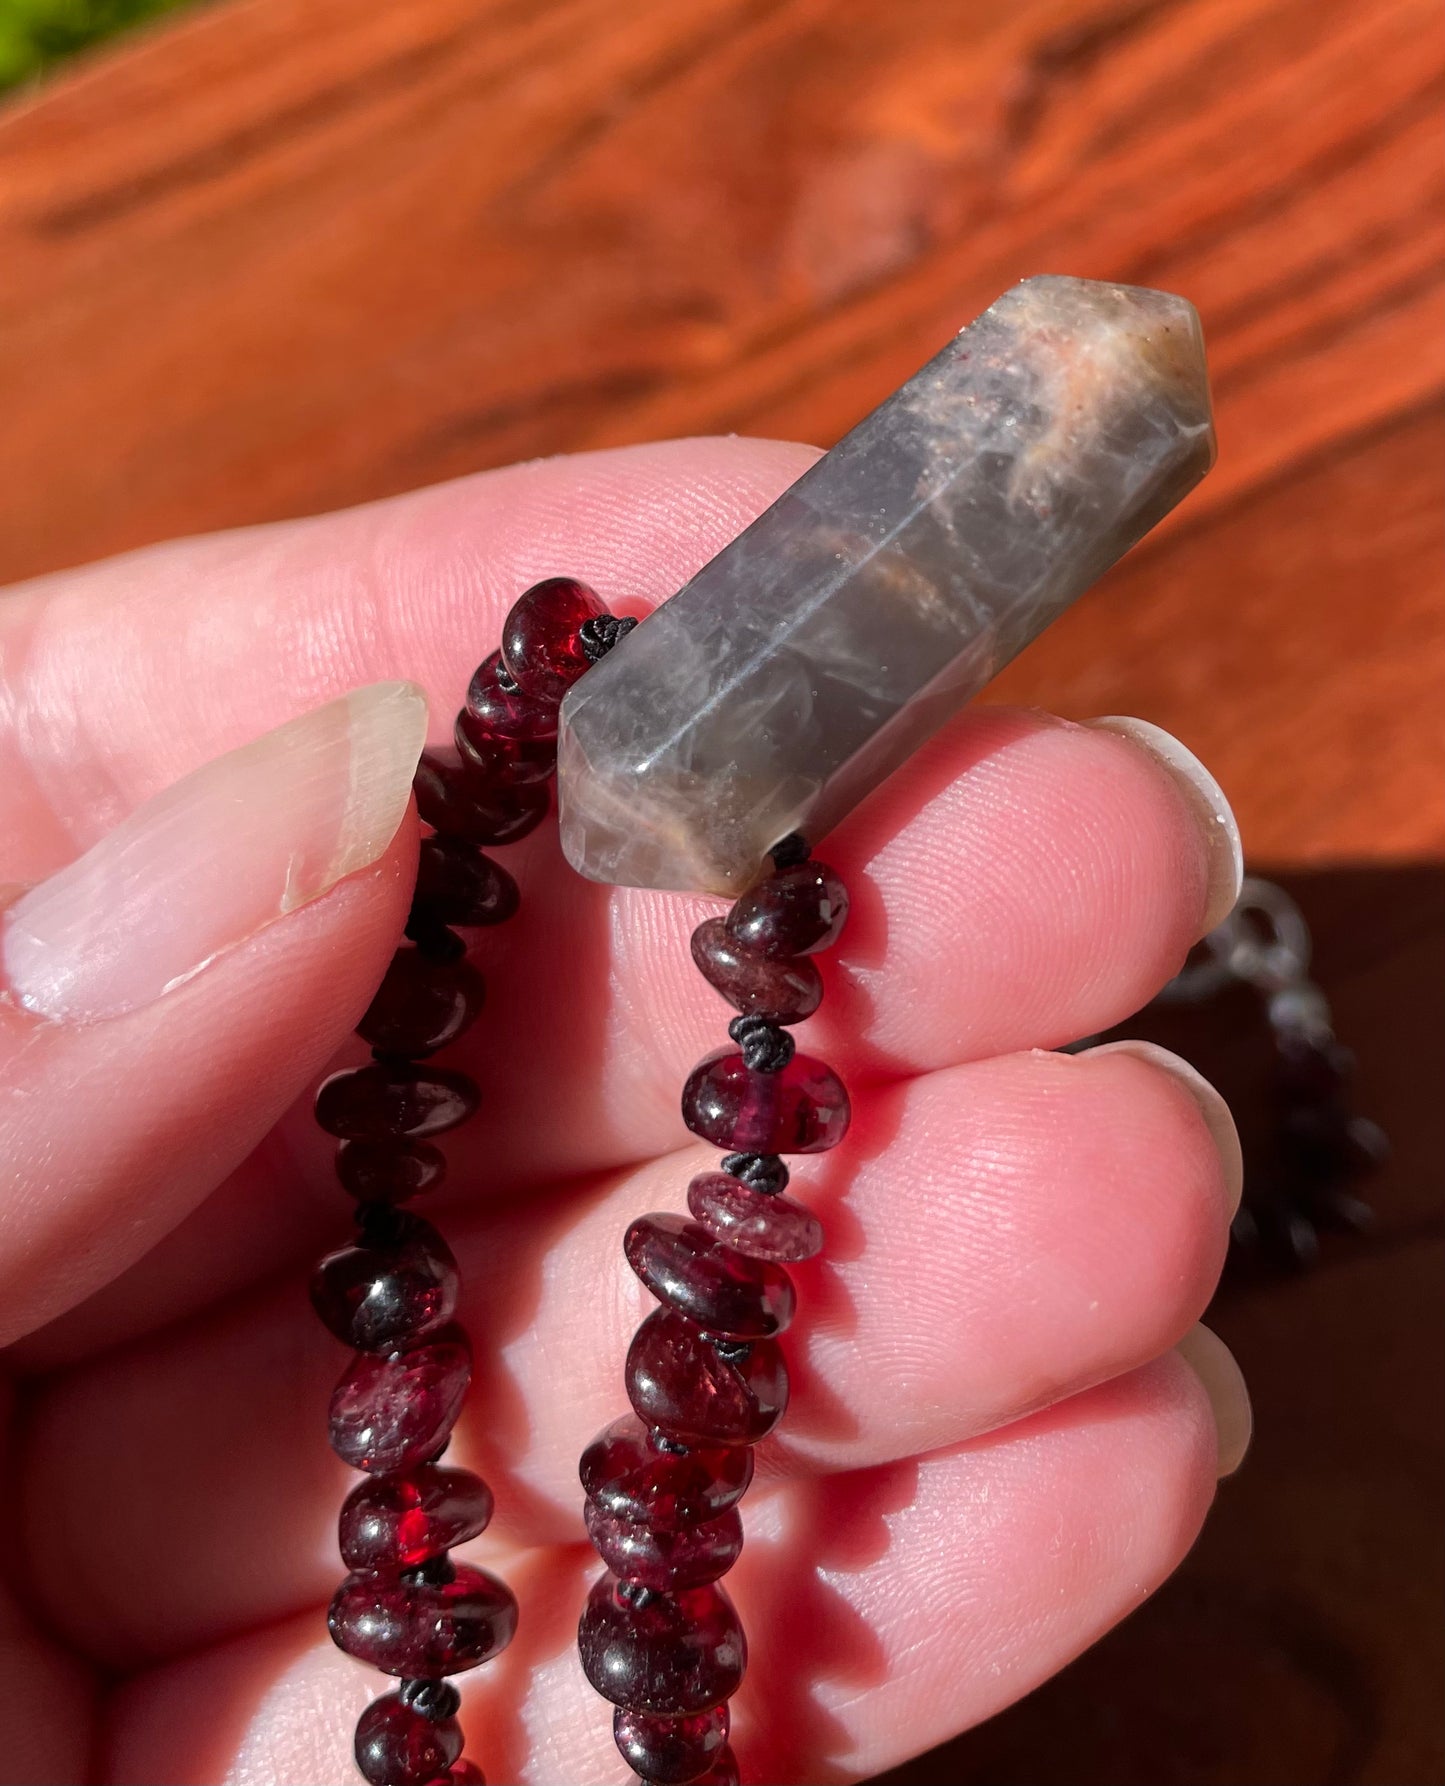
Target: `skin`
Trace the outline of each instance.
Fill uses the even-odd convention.
[[[729,1580],[753,1646],[733,1730],[747,1779],[845,1781],[867,1777],[991,1715],[1066,1663],[1156,1587],[1188,1551],[1232,1452],[1243,1394],[1214,1355],[1213,1396],[1178,1352],[1214,1289],[1239,1182],[1226,1117],[1163,1060],[1129,1050],[1071,1057],[1046,1051],[1126,1017],[1170,976],[1212,917],[1211,842],[1197,805],[1137,742],[1036,714],[990,709],[963,716],[827,841],[856,901],[802,1044],[845,1076],[857,1114],[846,1145],[796,1175],[829,1231],[824,1256],[796,1269],[801,1316],[786,1339],[795,1397],[782,1431],[761,1449],[743,1559]],[[308,1106],[323,1070],[359,1055],[349,1036],[394,946],[408,903],[417,831],[411,814],[377,861],[242,941],[165,997],[96,1024],[47,1022],[0,1001],[4,1158],[22,1163],[0,1191],[0,1298],[13,1339],[4,1478],[15,1499],[0,1658],[11,1686],[0,1708],[0,1780],[290,1785],[350,1782],[350,1728],[379,1678],[330,1646],[320,1615],[336,1579],[334,1514],[351,1478],[324,1446],[324,1403],[344,1357],[305,1305],[308,1262],[346,1234],[346,1210]],[[1,602],[0,821],[8,899],[52,873],[177,777],[329,698],[383,677],[410,676],[427,689],[438,738],[519,588],[564,569],[637,610],[669,593],[807,466],[809,449],[728,440],[691,442],[514,468],[338,516],[168,545],[21,587]],[[522,916],[476,942],[490,1003],[477,1027],[445,1058],[483,1084],[482,1113],[448,1141],[449,1181],[427,1206],[460,1257],[477,1373],[451,1455],[492,1482],[499,1515],[466,1555],[507,1576],[524,1608],[519,1638],[499,1663],[461,1680],[469,1749],[494,1781],[617,1783],[627,1777],[571,1649],[577,1611],[596,1562],[580,1535],[575,1455],[624,1406],[622,1352],[649,1299],[624,1266],[618,1238],[632,1214],[681,1206],[688,1176],[715,1159],[680,1127],[675,1090],[729,1013],[690,965],[686,938],[717,903],[588,886],[566,870],[547,827],[504,856],[523,886]]]

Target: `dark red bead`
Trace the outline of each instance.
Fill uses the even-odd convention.
[[[466,1565],[455,1565],[455,1579],[442,1583],[361,1572],[348,1575],[332,1600],[327,1622],[333,1639],[340,1648],[391,1675],[417,1679],[436,1679],[474,1668],[499,1654],[510,1642],[517,1624],[517,1604],[509,1589],[494,1576]]]
[[[324,1257],[313,1274],[310,1291],[313,1307],[329,1330],[345,1343],[362,1351],[385,1351],[412,1340],[452,1319],[460,1287],[456,1260],[437,1230],[418,1216],[402,1212],[387,1219],[396,1225],[384,1245],[365,1242],[338,1250]]]
[[[712,1333],[743,1338],[769,1338],[787,1328],[797,1306],[793,1284],[782,1267],[738,1252],[700,1224],[674,1214],[651,1214],[634,1219],[624,1238],[624,1252],[630,1266],[653,1294]]]
[[[389,1474],[431,1460],[446,1443],[465,1397],[471,1370],[470,1348],[460,1329],[450,1328],[405,1351],[389,1356],[359,1352],[335,1388],[330,1403],[330,1442],[337,1455],[354,1468],[377,1474]]]
[[[611,1573],[602,1575],[591,1591],[579,1627],[579,1652],[586,1677],[603,1697],[625,1709],[661,1715],[686,1715],[716,1706],[736,1692],[746,1666],[746,1642],[737,1614],[724,1591],[712,1585],[669,1593],[645,1593],[632,1598]]]
[[[611,1423],[583,1452],[578,1471],[588,1498],[616,1517],[664,1531],[677,1531],[713,1520],[737,1503],[753,1478],[753,1455],[747,1447],[690,1449],[680,1453],[657,1442],[647,1426],[631,1413]]]
[[[465,1075],[439,1068],[380,1063],[344,1070],[331,1075],[317,1091],[315,1118],[322,1128],[339,1137],[373,1142],[427,1137],[450,1130],[466,1120],[477,1108],[479,1096],[475,1083]]]
[[[452,1767],[444,1779],[434,1782],[431,1786],[487,1786],[483,1772],[473,1762],[464,1759]]]
[[[691,1320],[663,1307],[645,1320],[633,1338],[626,1361],[626,1387],[632,1406],[642,1421],[684,1444],[716,1446],[752,1445],[766,1436],[784,1412],[788,1398],[788,1378],[781,1352],[774,1340],[715,1346]]]
[[[520,840],[536,828],[549,809],[550,797],[546,784],[489,787],[462,764],[455,751],[432,749],[424,751],[412,781],[420,817],[442,835],[476,845],[502,845]]]
[[[707,1771],[696,1778],[689,1786],[740,1786],[740,1771],[731,1747],[724,1747]]]
[[[357,1765],[364,1778],[375,1786],[426,1786],[460,1757],[463,1744],[462,1729],[455,1718],[434,1722],[391,1693],[373,1702],[362,1714],[355,1729],[354,1752]]]
[[[436,926],[482,927],[502,923],[514,914],[520,901],[517,884],[509,873],[470,844],[439,836],[425,837],[420,846],[413,910]]]
[[[848,892],[835,870],[811,859],[777,871],[740,897],[723,920],[728,931],[743,946],[774,958],[805,955],[829,947],[840,934],[849,910]]]
[[[337,1149],[335,1162],[338,1179],[351,1196],[360,1201],[399,1204],[436,1187],[445,1176],[446,1160],[440,1150],[424,1142],[367,1141],[344,1140]]]
[[[559,701],[533,699],[520,691],[504,689],[499,676],[502,666],[502,656],[499,650],[486,659],[473,675],[466,697],[466,710],[488,734],[523,741],[555,741],[558,730]]]
[[[706,1772],[727,1744],[730,1725],[730,1710],[726,1703],[686,1717],[662,1717],[617,1707],[613,1723],[614,1740],[622,1756],[643,1778],[660,1786],[684,1786]]]
[[[544,781],[556,770],[556,739],[520,739],[491,733],[481,721],[464,708],[458,715],[454,727],[453,740],[460,760],[480,785],[500,788]]]
[[[423,1464],[403,1473],[365,1480],[352,1490],[342,1506],[339,1521],[339,1543],[342,1560],[353,1570],[411,1569],[482,1533],[493,1513],[493,1494],[481,1479],[468,1471]]]
[[[725,920],[714,917],[694,930],[690,944],[695,964],[712,986],[740,1013],[781,1024],[798,1023],[814,1013],[821,1001],[824,986],[817,966],[805,957],[777,960],[744,945],[729,932]]]
[[[607,612],[600,598],[586,584],[569,577],[553,577],[531,587],[514,604],[505,621],[502,634],[502,656],[508,672],[523,694],[538,700],[558,703],[571,685],[591,666],[578,637],[584,622]]]
[[[727,1151],[762,1154],[822,1152],[836,1146],[845,1136],[852,1112],[846,1089],[830,1067],[811,1057],[797,1053],[778,1073],[750,1070],[739,1051],[721,1049],[702,1060],[687,1079],[682,1098],[682,1118],[691,1132]]]
[[[619,1577],[653,1590],[673,1590],[701,1585],[716,1580],[733,1566],[742,1550],[743,1532],[739,1511],[733,1507],[715,1520],[675,1532],[654,1531],[645,1525],[621,1519],[592,1501],[585,1509],[587,1531],[604,1563]]]
[[[689,1184],[687,1198],[689,1210],[701,1225],[739,1251],[755,1258],[783,1262],[799,1262],[817,1255],[824,1241],[821,1222],[806,1206],[784,1195],[763,1193],[724,1172],[711,1172],[698,1175]]]
[[[357,1026],[357,1033],[376,1051],[393,1056],[426,1057],[453,1042],[479,1015],[485,999],[485,983],[481,974],[465,960],[438,961],[410,947],[396,951],[372,1003]]]

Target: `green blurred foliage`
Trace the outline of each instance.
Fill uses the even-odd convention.
[[[176,8],[187,0],[0,0],[0,89],[13,86],[41,74],[56,61],[146,19]]]

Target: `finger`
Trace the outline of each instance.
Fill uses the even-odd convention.
[[[1238,1190],[1238,1149],[1216,1093],[1159,1065],[1162,1051],[1109,1050],[1077,1057],[1040,1054],[1000,1058],[894,1086],[864,1107],[854,1162],[803,1186],[830,1230],[825,1258],[796,1270],[801,1316],[786,1341],[795,1394],[779,1437],[763,1448],[759,1468],[771,1473],[851,1469],[952,1444],[1134,1367],[1171,1346],[1197,1319],[1214,1287]],[[72,1560],[65,1594],[41,1577],[35,1587],[58,1627],[107,1658],[118,1644],[153,1655],[275,1617],[321,1594],[330,1575],[335,1511],[349,1478],[323,1444],[324,1404],[343,1360],[293,1289],[257,1308],[241,1309],[74,1372],[38,1400],[23,1488],[29,1530],[65,1544]],[[575,1533],[576,1454],[598,1428],[626,1408],[622,1368],[630,1334],[652,1303],[623,1262],[618,1239],[631,1215],[680,1205],[688,1173],[708,1160],[700,1153],[654,1164],[590,1205],[565,1195],[456,1232],[478,1366],[455,1452],[489,1478],[498,1495],[497,1535],[512,1542],[565,1541]]]
[[[427,691],[442,736],[477,661],[495,648],[502,618],[522,587],[560,570],[589,579],[608,598],[667,596],[814,461],[812,448],[723,439],[680,442],[510,467],[338,514],[174,542],[14,587],[0,606],[0,657],[7,665],[6,701],[0,711],[0,835],[10,840],[6,879],[38,880],[112,827],[126,813],[197,766],[330,699],[380,679],[408,676]]]
[[[1181,771],[1176,746],[995,710],[971,715],[901,772],[827,847],[855,890],[854,910],[840,947],[823,965],[830,986],[820,1015],[798,1030],[800,1046],[833,1062],[857,1093],[870,1081],[1036,1044],[1050,1046],[1106,1027],[1146,1001],[1237,887],[1234,833],[1208,816],[1195,769]],[[506,1197],[538,1175],[567,1176],[622,1164],[685,1144],[676,1089],[731,1013],[691,964],[689,930],[712,905],[621,890],[609,898],[557,865],[557,873],[530,877],[520,916],[474,951],[492,990],[473,1042],[455,1057],[485,1088],[479,1116],[449,1140],[453,1185],[475,1195]],[[301,1105],[284,1130],[290,1171],[282,1184],[254,1161],[188,1229],[64,1331],[45,1336],[49,1360],[71,1356],[200,1307],[318,1249],[339,1220],[327,1142]]]
[[[425,727],[424,703],[412,686],[393,682],[332,703],[203,768],[145,804],[79,859],[12,903],[0,929],[3,999],[0,1003],[0,1145],[12,1172],[0,1196],[6,1244],[0,1257],[0,1339],[9,1339],[76,1301],[123,1269],[206,1195],[218,1178],[252,1149],[365,1007],[403,916],[412,870],[413,828],[393,844],[408,814],[410,779]]]
[[[750,1636],[750,1672],[734,1704],[736,1742],[750,1780],[856,1780],[891,1766],[1000,1710],[1064,1664],[1136,1605],[1175,1567],[1194,1537],[1212,1496],[1216,1440],[1208,1401],[1198,1380],[1171,1358],[980,1443],[819,1485],[793,1484],[750,1517],[747,1548],[729,1583]],[[325,1643],[316,1613],[142,1677],[117,1696],[105,1779],[115,1786],[226,1777],[272,1786],[298,1779],[343,1786],[349,1764],[349,1729],[376,1681]],[[494,1779],[620,1782],[628,1775],[611,1747],[609,1710],[585,1685],[571,1648],[577,1610],[595,1566],[572,1552],[513,1570],[525,1611],[516,1644],[495,1666],[461,1682],[471,1750]]]

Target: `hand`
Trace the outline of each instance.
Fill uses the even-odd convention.
[[[306,1306],[308,1264],[347,1233],[347,1208],[309,1104],[321,1070],[364,1052],[351,1036],[405,921],[417,838],[406,792],[423,731],[422,685],[440,738],[514,594],[542,574],[576,572],[609,597],[664,597],[809,463],[806,449],[719,439],[522,466],[346,514],[166,546],[13,590],[0,607],[7,680],[0,722],[0,827],[5,853],[0,1302],[18,1394],[5,1477],[17,1497],[0,1760],[4,1780],[348,1786],[350,1727],[380,1678],[331,1647],[321,1613],[338,1578],[334,1516],[351,1478],[326,1448],[325,1401],[345,1358]],[[1072,1058],[1047,1051],[1120,1020],[1149,998],[1234,897],[1240,864],[1228,807],[1191,757],[1154,730],[984,708],[954,723],[825,844],[855,894],[822,1011],[802,1035],[850,1084],[856,1117],[845,1147],[796,1171],[830,1238],[822,1258],[796,1270],[801,1314],[788,1338],[794,1404],[761,1454],[734,1591],[753,1646],[734,1731],[746,1778],[851,1781],[890,1767],[1004,1706],[1074,1657],[1175,1568],[1248,1436],[1248,1403],[1228,1353],[1194,1325],[1214,1286],[1240,1184],[1239,1144],[1220,1098],[1173,1056],[1133,1043]],[[580,1538],[577,1453],[625,1404],[621,1361],[648,1299],[623,1262],[619,1237],[632,1214],[681,1207],[689,1175],[716,1156],[691,1144],[677,1114],[680,1084],[731,1014],[690,965],[688,933],[715,903],[590,886],[566,869],[549,826],[502,856],[523,884],[520,916],[475,941],[490,1005],[455,1057],[483,1086],[482,1113],[449,1140],[450,1178],[429,1207],[461,1259],[478,1368],[452,1453],[493,1484],[499,1515],[474,1550],[521,1598],[521,1631],[499,1663],[461,1679],[470,1752],[494,1781],[620,1782],[608,1708],[585,1686],[572,1649],[577,1612],[597,1562]]]

